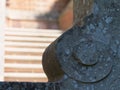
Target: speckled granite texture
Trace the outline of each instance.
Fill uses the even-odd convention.
[[[94,4],[92,12],[89,16],[85,17],[84,22],[85,20],[85,25],[81,27],[76,25],[57,39],[57,44],[53,42],[52,44],[56,45],[55,46],[56,52],[54,56],[52,57],[57,56],[58,60],[55,58],[54,60],[59,62],[60,66],[60,69],[65,73],[62,73],[64,77],[58,82],[59,81],[55,78],[58,78],[59,73],[57,74],[55,73],[57,72],[56,67],[54,67],[53,63],[49,58],[42,61],[47,62],[48,62],[48,68],[46,64],[43,64],[43,67],[48,77],[49,76],[50,76],[49,80],[56,80],[56,81],[56,83],[28,83],[8,82],[0,83],[0,90],[120,90],[120,0],[94,0]],[[51,56],[51,52],[49,52],[45,55],[47,55]],[[48,73],[50,69],[52,72]]]
[[[0,90],[60,90],[60,86],[59,88],[60,84],[61,83],[36,83],[22,82],[0,82]]]
[[[94,0],[92,11],[89,15],[84,18],[84,24],[83,26],[75,25],[70,29],[63,34],[54,42],[48,47],[46,55],[43,56],[43,62],[45,62],[43,65],[44,70],[47,75],[49,80],[54,80],[59,77],[57,76],[60,75],[61,77],[61,73],[57,75],[55,71],[57,71],[61,70],[61,72],[63,71],[65,76],[67,77],[62,80],[62,85],[60,86],[60,90],[120,90],[120,0]],[[50,58],[52,57],[53,56],[52,60],[57,61],[58,61],[60,65],[59,70],[57,70],[56,69],[58,65],[53,65],[53,63]],[[51,51],[54,49],[55,52],[54,55],[51,55]],[[83,0],[85,4],[86,2],[90,0]],[[52,73],[49,71],[51,69]],[[75,0],[77,1],[76,4],[79,0]],[[45,57],[50,56],[47,58]]]

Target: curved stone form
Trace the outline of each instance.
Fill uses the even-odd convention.
[[[105,43],[101,41],[101,42],[95,37],[96,39],[93,38],[92,35],[84,33],[81,32],[81,33],[80,37],[79,34],[74,36],[73,32],[79,32],[80,28],[78,27],[76,27],[76,30],[72,29],[68,32],[70,33],[65,33],[63,38],[62,36],[60,39],[60,42],[58,39],[57,48],[57,53],[60,64],[61,65],[63,70],[67,75],[76,80],[83,82],[87,82],[87,83],[100,81],[100,80],[104,78],[111,72],[112,68],[112,59],[113,57],[111,53],[112,51],[109,46]],[[76,36],[76,40],[75,38]],[[68,40],[69,39],[71,40]]]
[[[120,48],[120,20],[120,0],[94,0],[94,5],[92,11],[92,13],[88,16],[84,18],[84,22],[85,24],[81,27],[77,25],[75,25],[70,29],[62,35],[54,42],[52,43],[55,50],[56,59],[53,60],[57,61],[61,72],[63,72],[61,76],[66,76],[61,79],[62,83],[61,90],[119,90],[120,88],[119,86],[120,82],[119,80],[120,76]],[[45,59],[44,58],[44,62],[53,62]],[[51,54],[52,52],[47,51]],[[54,68],[53,71],[55,71],[56,72]],[[44,66],[42,67],[45,67],[45,63]],[[51,46],[47,47],[50,48],[50,47]],[[53,65],[49,66],[52,67],[52,66]],[[46,56],[45,54],[44,57]]]

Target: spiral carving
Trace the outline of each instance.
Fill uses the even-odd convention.
[[[104,42],[98,39],[97,40],[97,35],[96,37],[92,37],[94,36],[89,34],[83,33],[74,29],[72,29],[66,33],[60,38],[59,38],[57,46],[57,52],[58,50],[57,56],[58,54],[59,61],[64,72],[70,77],[76,80],[81,82],[88,83],[97,82],[103,79],[109,75],[112,69],[112,58],[111,51],[108,45]],[[105,36],[103,37],[107,40],[110,40]],[[102,32],[99,33],[102,35]],[[80,32],[81,34],[78,33]],[[76,35],[75,33],[76,31]],[[73,34],[74,32],[74,36]],[[64,40],[63,38],[64,36]],[[75,38],[76,36],[76,40]],[[79,28],[78,29],[79,31]]]

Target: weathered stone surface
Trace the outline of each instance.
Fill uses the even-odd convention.
[[[55,50],[56,41],[50,45],[43,54],[42,62],[43,68],[48,78],[49,83],[50,82],[54,82],[60,80],[64,74],[63,70],[60,68],[60,65],[57,60],[56,50],[55,52],[56,48]]]
[[[119,41],[120,35],[120,25],[119,27],[120,21],[120,0],[94,0],[94,4],[92,11],[90,15],[84,18],[84,22],[85,24],[81,27],[77,25],[74,25],[70,30],[66,32],[61,36],[54,42],[51,44],[54,44],[55,53],[57,56],[55,60],[57,61],[61,69],[64,73],[64,76],[61,81],[62,81],[61,90],[120,90],[119,84],[120,84],[120,56],[120,39]],[[51,54],[52,52],[47,51]],[[56,72],[54,68],[53,71],[55,71]]]
[[[0,82],[0,90],[60,90],[60,83],[34,83],[30,82],[32,83],[28,82]]]

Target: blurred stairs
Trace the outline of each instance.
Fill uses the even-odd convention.
[[[58,30],[53,30],[35,29],[25,29],[11,28],[7,28],[5,31],[5,71],[4,80],[7,81],[27,82],[46,82],[47,80],[47,78],[43,71],[41,62],[42,58],[42,54],[47,46],[59,36],[61,35],[62,31]]]

